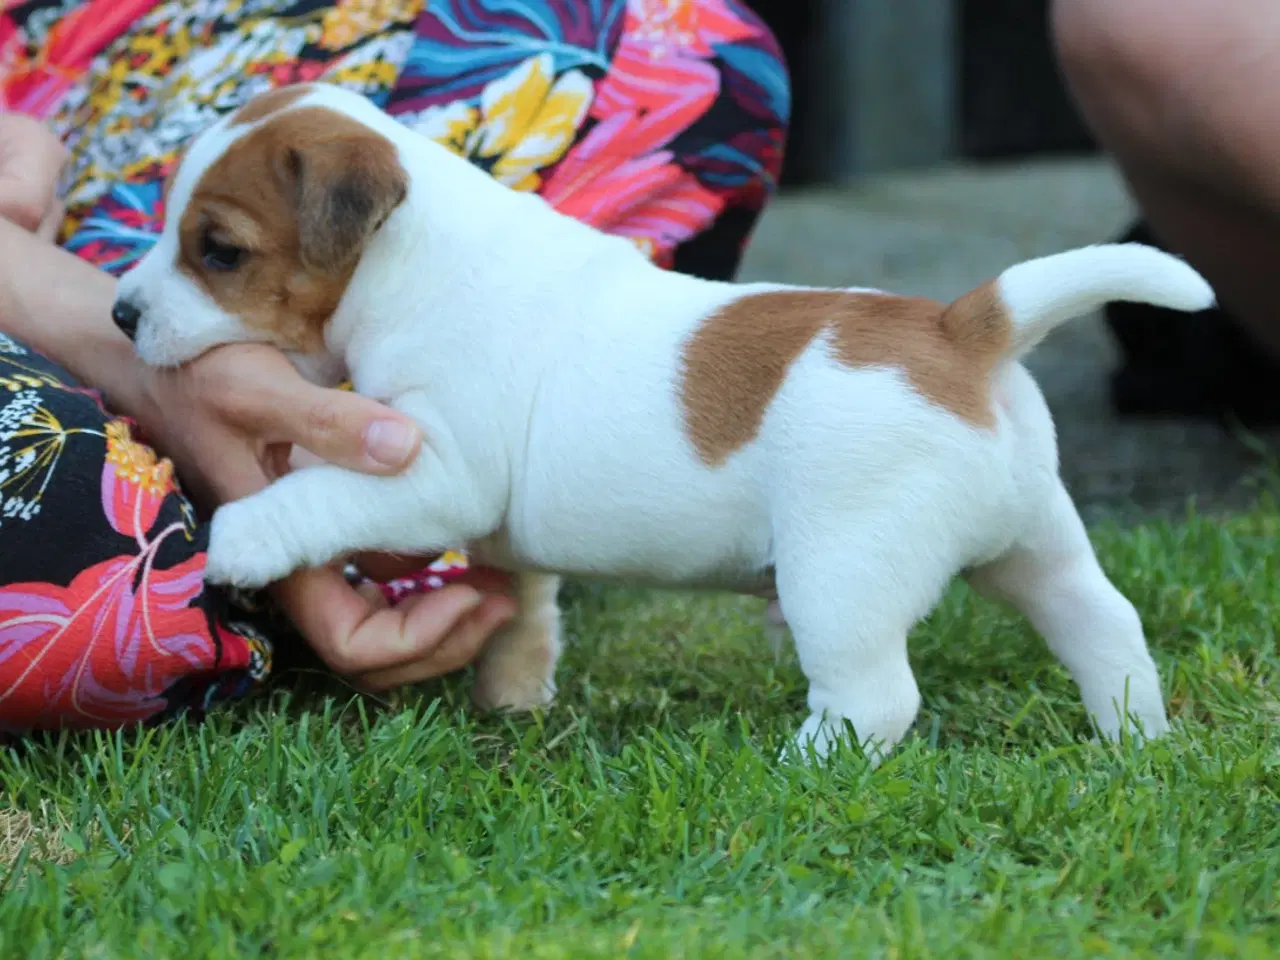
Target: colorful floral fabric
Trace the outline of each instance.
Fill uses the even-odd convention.
[[[93,392],[76,387],[65,372],[10,338],[0,337],[0,585],[0,731],[66,726],[113,726],[151,718],[241,691],[267,674],[272,650],[259,631],[219,597],[203,590],[205,533],[174,483],[172,465],[133,439],[130,422],[108,415]]]
[[[61,0],[55,3],[24,3],[0,0],[0,108],[40,116],[46,115],[57,107],[88,71],[93,59],[137,18],[156,4],[157,0]]]
[[[297,82],[328,82],[357,90],[517,190],[536,191],[565,213],[631,241],[662,266],[708,277],[729,278],[780,170],[790,98],[785,69],[768,29],[738,0],[83,0],[0,0],[0,106],[47,118],[72,151],[64,186],[66,248],[115,275],[123,274],[154,242],[164,216],[161,183],[182,147],[194,134],[261,91]],[[270,650],[253,628],[229,625],[228,604],[201,589],[202,536],[163,462],[133,440],[127,424],[109,417],[59,372],[13,343],[24,376],[0,416],[1,464],[5,497],[0,515],[0,614],[0,723],[110,724],[166,715],[177,703],[237,691],[265,672]],[[390,599],[438,587],[466,569],[466,557],[448,553],[420,575],[383,586]],[[61,549],[40,551],[49,568],[26,565],[18,534],[37,530]],[[102,471],[92,499],[87,482],[69,479]]]
[[[755,16],[733,0],[588,0],[578,2],[449,0],[432,5],[417,24],[416,41],[387,108],[517,189],[536,191],[562,211],[607,232],[628,237],[662,265],[719,277],[731,276],[751,225],[779,176],[789,99],[785,71],[770,34]],[[686,247],[731,211],[736,213],[733,241],[711,258]]]
[[[183,144],[200,129],[262,90],[294,82],[319,80],[357,89],[517,189],[538,191],[561,210],[607,231],[628,237],[663,265],[719,277],[731,275],[753,221],[778,179],[789,102],[785,71],[771,37],[761,22],[735,0],[442,0],[424,6],[422,0],[235,0],[159,3],[131,0],[142,16],[110,44],[83,81],[71,85],[53,109],[46,94],[26,103],[46,113],[74,154],[66,189],[68,248],[119,275],[149,248],[162,220],[160,184]],[[65,49],[68,30],[41,26],[34,9],[66,7],[66,0],[18,4],[10,18],[25,10],[26,48]],[[99,47],[121,19],[95,20],[84,15],[77,50]],[[709,232],[721,244],[697,244]]]

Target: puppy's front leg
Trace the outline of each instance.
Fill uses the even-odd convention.
[[[483,709],[526,710],[551,703],[556,691],[554,674],[561,650],[560,615],[557,600],[561,579],[555,575],[524,573],[516,577],[516,596],[520,613],[487,644],[477,668],[473,699]]]
[[[424,455],[403,474],[389,477],[368,476],[325,464],[287,475],[259,493],[219,508],[212,521],[205,578],[212,583],[256,589],[281,579],[297,569],[322,565],[357,551],[429,553],[455,547],[484,532],[475,494],[459,471],[450,472],[438,458]]]

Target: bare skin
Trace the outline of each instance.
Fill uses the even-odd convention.
[[[253,493],[267,484],[294,444],[323,459],[367,473],[397,473],[415,458],[423,440],[416,423],[370,400],[344,391],[320,389],[302,379],[280,353],[268,347],[238,346],[217,349],[178,371],[155,371],[141,364],[108,317],[115,293],[115,279],[52,244],[61,211],[53,188],[65,155],[61,145],[40,123],[10,114],[0,116],[0,329],[62,364],[83,382],[102,390],[110,407],[136,419],[163,454],[173,459],[186,486],[206,508]],[[356,591],[336,568],[299,572],[273,588],[277,599],[318,654],[334,670],[365,690],[385,690],[458,670],[476,658],[491,634],[517,612],[505,576],[478,570],[469,581],[388,608],[376,590]],[[423,564],[373,556],[362,560],[366,569],[385,577]]]
[[[1074,97],[1102,145],[1115,157],[1152,230],[1173,250],[1182,255],[1212,282],[1222,303],[1258,340],[1280,358],[1280,290],[1275,283],[1275,265],[1280,262],[1280,17],[1280,7],[1270,0],[1053,0],[1053,27],[1059,59]]]

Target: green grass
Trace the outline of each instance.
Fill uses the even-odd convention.
[[[1105,566],[1143,613],[1179,730],[1148,749],[1094,745],[1074,688],[1022,621],[956,587],[912,642],[925,705],[913,740],[875,772],[850,751],[823,768],[776,765],[773,755],[803,717],[804,682],[789,651],[776,661],[763,636],[758,602],[574,587],[567,596],[570,644],[559,707],[541,720],[487,721],[466,708],[466,682],[447,682],[383,708],[330,687],[286,692],[298,679],[198,724],[113,735],[66,736],[0,756],[4,806],[30,839],[0,864],[0,956],[543,957],[714,957],[818,955],[907,957],[1162,956],[1274,958],[1280,950],[1280,666],[1277,648],[1279,512],[1267,505],[1220,523],[1201,517],[1095,533]]]

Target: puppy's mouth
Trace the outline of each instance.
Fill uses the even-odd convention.
[[[133,327],[131,331],[122,329],[132,342],[135,354],[146,366],[159,369],[178,367],[191,358],[176,354],[171,347],[164,346],[164,338],[157,335],[154,322],[143,315]]]
[[[111,315],[113,323],[133,344],[135,353],[146,365],[154,367],[170,367],[178,365],[176,359],[164,356],[156,349],[154,336],[151,331],[151,325],[145,318],[143,309],[135,302],[124,298],[118,298],[113,305]]]

